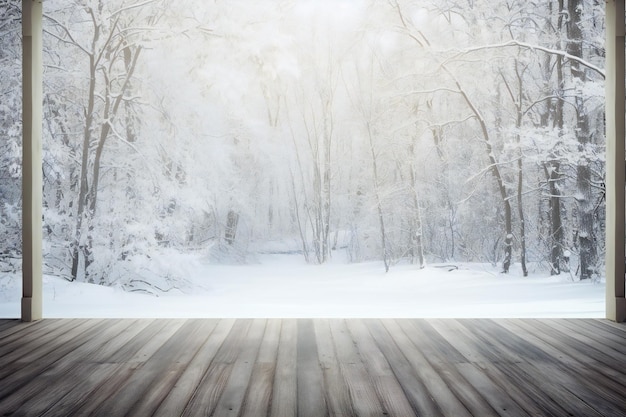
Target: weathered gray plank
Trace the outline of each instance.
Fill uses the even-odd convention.
[[[441,376],[419,349],[407,336],[395,320],[385,320],[384,327],[378,320],[372,319],[367,321],[369,329],[401,385],[418,415],[452,415],[460,417],[469,417],[470,413],[467,409],[458,399]]]
[[[58,320],[48,324],[43,321],[37,322],[27,327],[21,327],[19,331],[12,334],[3,339],[0,348],[0,356],[8,365],[17,361],[21,358],[49,344],[49,341],[55,337],[57,329],[63,329],[64,333],[69,331],[80,324],[80,320]],[[10,369],[4,368],[0,370],[0,378],[9,373]]]
[[[626,415],[624,354],[622,344],[626,337],[625,326],[598,320],[529,320],[525,319],[469,320],[342,320],[278,320],[89,320],[48,320],[26,324],[11,322],[0,331],[0,396],[0,414],[21,415],[212,415],[274,416],[317,415],[514,415]]]
[[[194,391],[182,415],[186,416],[207,415],[212,415],[227,383],[233,368],[233,366],[241,351],[241,347],[245,342],[252,320],[246,319],[240,319],[235,322],[228,335],[220,347],[215,357],[208,368],[202,379]]]
[[[84,366],[90,354],[104,344],[109,338],[114,338],[127,327],[130,323],[122,321],[114,321],[110,323],[103,322],[98,337],[89,339],[83,344],[63,356],[29,383],[23,386],[5,399],[0,406],[5,412],[17,416],[21,413],[20,408],[28,410],[29,415],[41,415],[52,407],[71,390],[80,385],[87,374],[83,373],[94,367],[88,364]]]
[[[241,346],[239,346],[240,352],[233,366],[227,382],[212,415],[217,417],[230,416],[236,417],[240,415],[240,411],[249,385],[254,365],[259,353],[260,346],[265,330],[267,320],[263,319],[254,319],[246,336]]]
[[[148,320],[110,320],[110,322],[118,321],[122,324],[127,324],[126,329],[114,337],[105,339],[103,344],[92,352],[85,360],[85,364],[79,364],[80,367],[85,369],[85,374],[79,373],[77,377],[79,383],[54,402],[43,415],[48,416],[75,415],[77,410],[86,402],[98,397],[98,393],[104,390],[110,390],[110,387],[115,387],[121,383],[130,375],[131,369],[124,363],[109,363],[105,362],[109,358],[123,346],[127,345],[129,341],[136,337],[152,322]],[[162,323],[154,323],[155,326],[162,326]]]
[[[131,371],[125,364],[115,363],[84,363],[77,366],[75,373],[77,384],[72,387],[68,387],[68,392],[57,401],[49,404],[45,412],[41,413],[41,417],[76,416],[84,415],[78,411],[93,399],[97,399],[100,392],[108,390],[127,379],[130,375]],[[30,412],[30,408],[27,403],[23,409],[25,417],[26,416],[35,414]],[[71,378],[72,374],[66,377]]]
[[[217,325],[209,335],[206,340],[178,380],[154,414],[155,417],[165,417],[182,415],[190,400],[203,377],[207,372],[216,354],[230,332],[235,322],[235,319],[223,319],[218,321]]]
[[[495,416],[499,415],[492,407],[466,379],[455,365],[459,363],[466,363],[470,360],[456,350],[450,342],[446,340],[425,320],[396,320],[399,325],[414,345],[418,346],[421,351],[458,399],[473,416]],[[471,359],[475,358],[475,354],[465,352]]]
[[[595,346],[598,351],[608,352],[612,357],[611,350],[617,352],[621,358],[626,358],[626,334],[617,334],[607,330],[606,326],[598,327],[593,325],[587,320],[560,319],[556,321],[552,320],[551,322],[557,322],[572,333],[576,333],[583,337],[583,343]]]
[[[472,352],[472,360],[464,363],[457,363],[457,368],[467,381],[473,386],[499,415],[508,416],[539,415],[541,410],[535,407],[533,403],[528,404],[529,410],[523,411],[510,394],[517,392],[516,387],[511,384],[503,386],[492,380],[476,363],[489,362],[488,358],[481,354],[482,350],[477,348],[479,344],[488,350],[496,349],[487,341],[478,341],[471,332],[467,332],[461,323],[466,320],[429,320],[430,325],[446,340],[460,352]],[[503,351],[501,361],[514,363],[516,358]]]
[[[620,334],[626,337],[626,323],[618,323],[605,319],[588,319],[588,321],[597,326],[600,326],[618,334]]]
[[[548,378],[556,385],[571,392],[576,397],[581,399],[586,404],[602,414],[609,412],[613,415],[620,415],[622,410],[626,410],[626,401],[623,395],[623,386],[620,382],[616,382],[614,378],[624,378],[623,367],[612,368],[603,361],[597,361],[593,359],[593,355],[598,355],[598,351],[593,347],[581,346],[581,342],[561,331],[557,331],[555,327],[549,326],[542,321],[533,323],[532,332],[545,342],[571,356],[575,356],[579,363],[575,366],[566,367],[559,361],[551,363],[542,363],[537,365],[537,373],[544,379]],[[516,322],[522,326],[527,325],[528,322],[521,320]],[[601,356],[605,361],[607,356],[602,352]],[[545,374],[546,369],[550,369],[550,374]],[[578,347],[574,349],[571,344]],[[541,327],[543,331],[537,331]]]
[[[314,322],[314,328],[317,342],[318,352],[318,357],[323,374],[325,399],[331,416],[353,416],[357,414],[353,408],[348,387],[341,373],[336,351],[328,319],[316,319]]]
[[[0,319],[0,340],[5,336],[4,332],[10,332],[8,333],[18,329],[16,329],[21,322],[19,319]],[[29,323],[23,323],[27,325],[35,323],[36,322],[33,322]]]
[[[123,415],[133,403],[133,395],[141,395],[144,391],[141,386],[130,382],[135,374],[170,338],[183,324],[185,320],[151,320],[150,324],[126,345],[133,349],[122,349],[123,355],[127,358],[112,379],[105,382],[92,392],[88,400],[82,402],[81,407],[75,411],[77,415]],[[121,360],[120,352],[116,352],[110,362],[115,363]]]
[[[2,346],[5,342],[9,340],[9,336],[15,333],[20,332],[25,332],[30,331],[31,328],[36,327],[43,327],[48,324],[46,319],[46,324],[42,321],[28,322],[22,322],[17,319],[0,319],[0,346]]]
[[[347,320],[346,322],[348,329],[354,340],[360,357],[377,393],[383,407],[387,415],[392,416],[404,416],[408,417],[416,415],[411,406],[401,385],[395,375],[388,361],[383,354],[369,331],[362,320]]]
[[[357,348],[358,343],[348,329],[345,320],[334,319],[330,321],[331,332],[334,342],[341,371],[351,396],[354,410],[360,415],[377,415],[390,414],[390,410],[384,410],[373,380],[366,367],[370,368],[373,364],[367,362],[366,358],[362,356]],[[403,398],[404,402],[398,404],[399,408],[405,405],[408,409],[407,417],[413,415],[404,395]],[[380,375],[384,366],[380,365],[373,372],[378,371]],[[390,394],[386,389],[384,394]]]
[[[135,401],[131,408],[126,414],[140,416],[153,414],[169,393],[216,325],[217,320],[201,320],[195,319],[188,321],[175,333],[169,339],[140,369],[136,371],[126,385],[131,386],[135,385],[142,388],[143,392],[139,393],[136,389],[127,402],[129,404]]]
[[[605,354],[594,349],[576,340],[570,338],[567,334],[559,332],[541,321],[517,320],[515,322],[517,326],[522,328],[541,339],[541,340],[567,355],[575,359],[581,364],[585,365],[616,383],[622,385],[626,385],[626,375],[622,370],[623,362],[616,362]]]
[[[328,416],[328,411],[325,401],[323,383],[323,376],[318,357],[317,344],[312,319],[298,319],[297,324],[297,413],[298,417],[313,417]]]
[[[291,417],[297,415],[297,391],[296,387],[297,381],[297,321],[294,319],[283,319],[281,325],[281,330],[278,348],[276,369],[274,379],[270,413],[270,417]]]
[[[511,341],[505,342],[503,349],[518,349],[521,359],[515,368],[520,376],[542,393],[536,400],[546,403],[548,398],[552,399],[570,415],[602,415],[591,405],[597,400],[588,401],[584,398],[596,397],[593,391],[598,391],[598,387],[589,384],[589,380],[584,376],[588,369],[586,361],[581,362],[538,337],[538,333],[530,332],[524,333],[524,320],[508,320],[497,324],[511,329],[511,333],[515,335],[517,328],[522,332],[520,338],[532,344],[533,348],[542,350],[547,356],[526,354],[522,341],[517,347]],[[600,393],[600,398],[604,397],[607,393]],[[520,327],[514,326],[513,323],[520,324]],[[495,330],[491,330],[494,334],[498,334]]]
[[[496,350],[479,349],[486,360],[478,365],[488,373],[495,382],[504,387],[517,402],[522,407],[531,415],[573,415],[582,414],[591,416],[597,413],[569,391],[562,389],[551,380],[551,376],[542,375],[542,363],[552,363],[553,358],[549,353],[539,349],[536,343],[532,343],[532,335],[516,329],[509,330],[501,325],[502,320],[497,324],[492,321],[469,321],[463,323],[477,339],[480,347],[484,344],[479,341],[485,338],[491,339],[496,342]],[[512,349],[516,356],[514,362],[505,362],[500,360],[500,350]],[[571,360],[568,366],[580,366],[578,362]],[[533,363],[535,367],[519,365],[528,362]],[[498,327],[505,329],[506,333],[499,331]],[[562,354],[558,351],[551,353]],[[505,320],[506,324],[512,320]]]
[[[268,415],[272,391],[277,359],[278,346],[280,338],[281,323],[281,319],[273,319],[267,321],[265,332],[259,351],[258,356],[254,364],[250,381],[242,407],[241,417],[264,417]]]
[[[78,325],[72,328],[77,332],[67,332],[54,335],[54,338],[45,338],[49,342],[11,362],[4,364],[0,372],[3,374],[8,373],[11,377],[11,383],[3,383],[0,387],[0,399],[3,399],[38,377],[60,359],[86,342],[93,336],[96,336],[99,332],[100,328],[103,324],[101,320],[92,321],[82,320],[77,320]]]

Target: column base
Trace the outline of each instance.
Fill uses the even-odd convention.
[[[613,321],[620,323],[626,322],[626,298],[622,297],[616,297],[612,299],[607,299],[606,308],[606,318]]]
[[[42,319],[42,306],[41,301],[34,300],[32,297],[22,297],[21,302],[21,320],[24,322],[30,322],[40,320]]]

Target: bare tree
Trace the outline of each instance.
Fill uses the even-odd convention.
[[[49,34],[55,38],[61,45],[68,45],[79,52],[86,58],[88,79],[83,107],[83,126],[82,143],[79,160],[78,192],[75,216],[75,232],[71,246],[71,276],[73,281],[83,275],[88,280],[90,264],[94,261],[92,250],[94,228],[93,221],[96,213],[101,176],[102,158],[108,142],[114,132],[133,132],[134,126],[127,124],[133,119],[130,115],[131,103],[138,98],[131,96],[133,78],[142,49],[143,37],[147,28],[154,24],[158,18],[147,11],[156,0],[128,6],[107,3],[102,0],[97,0],[78,7],[83,12],[89,23],[89,31],[77,33],[75,28],[50,15],[46,16],[50,24]],[[83,272],[78,271],[82,262]],[[132,143],[134,137],[129,138]]]

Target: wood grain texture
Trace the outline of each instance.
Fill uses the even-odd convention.
[[[260,417],[268,415],[277,360],[278,347],[280,338],[281,322],[278,320],[269,320],[266,325],[265,330],[257,358],[254,364],[248,387],[242,407],[241,416],[246,417]]]
[[[297,320],[293,319],[286,319],[281,321],[281,330],[278,348],[276,369],[274,378],[270,412],[268,416],[275,417],[288,417],[297,415]]]
[[[167,396],[159,406],[153,415],[162,417],[177,416],[182,415],[194,393],[211,365],[216,354],[229,334],[235,322],[231,319],[229,320],[219,320],[217,324],[209,334],[204,335],[198,334],[199,337],[206,337],[205,341],[187,367],[179,377],[175,384],[171,388]]]
[[[316,319],[314,323],[318,352],[318,358],[323,374],[325,400],[329,410],[329,415],[340,416],[355,416],[356,414],[353,408],[351,399],[349,389],[341,373],[340,366],[331,331],[329,319]]]
[[[626,416],[626,325],[597,320],[459,319],[144,319],[102,320],[70,319],[24,323],[14,320],[0,320],[0,415],[23,416],[63,416],[106,415],[290,417],[297,416],[554,416]]]
[[[323,417],[328,415],[328,410],[324,395],[323,382],[323,375],[318,356],[317,342],[312,319],[299,319],[297,323],[298,325],[297,350],[297,415],[300,417]]]

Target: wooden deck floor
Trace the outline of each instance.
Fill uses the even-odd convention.
[[[11,320],[0,320],[0,416],[68,416],[72,415],[145,416],[213,415],[218,416],[469,416],[626,416],[626,326],[602,320],[538,320],[504,319],[500,320],[360,319],[199,319],[49,320],[29,324]]]

